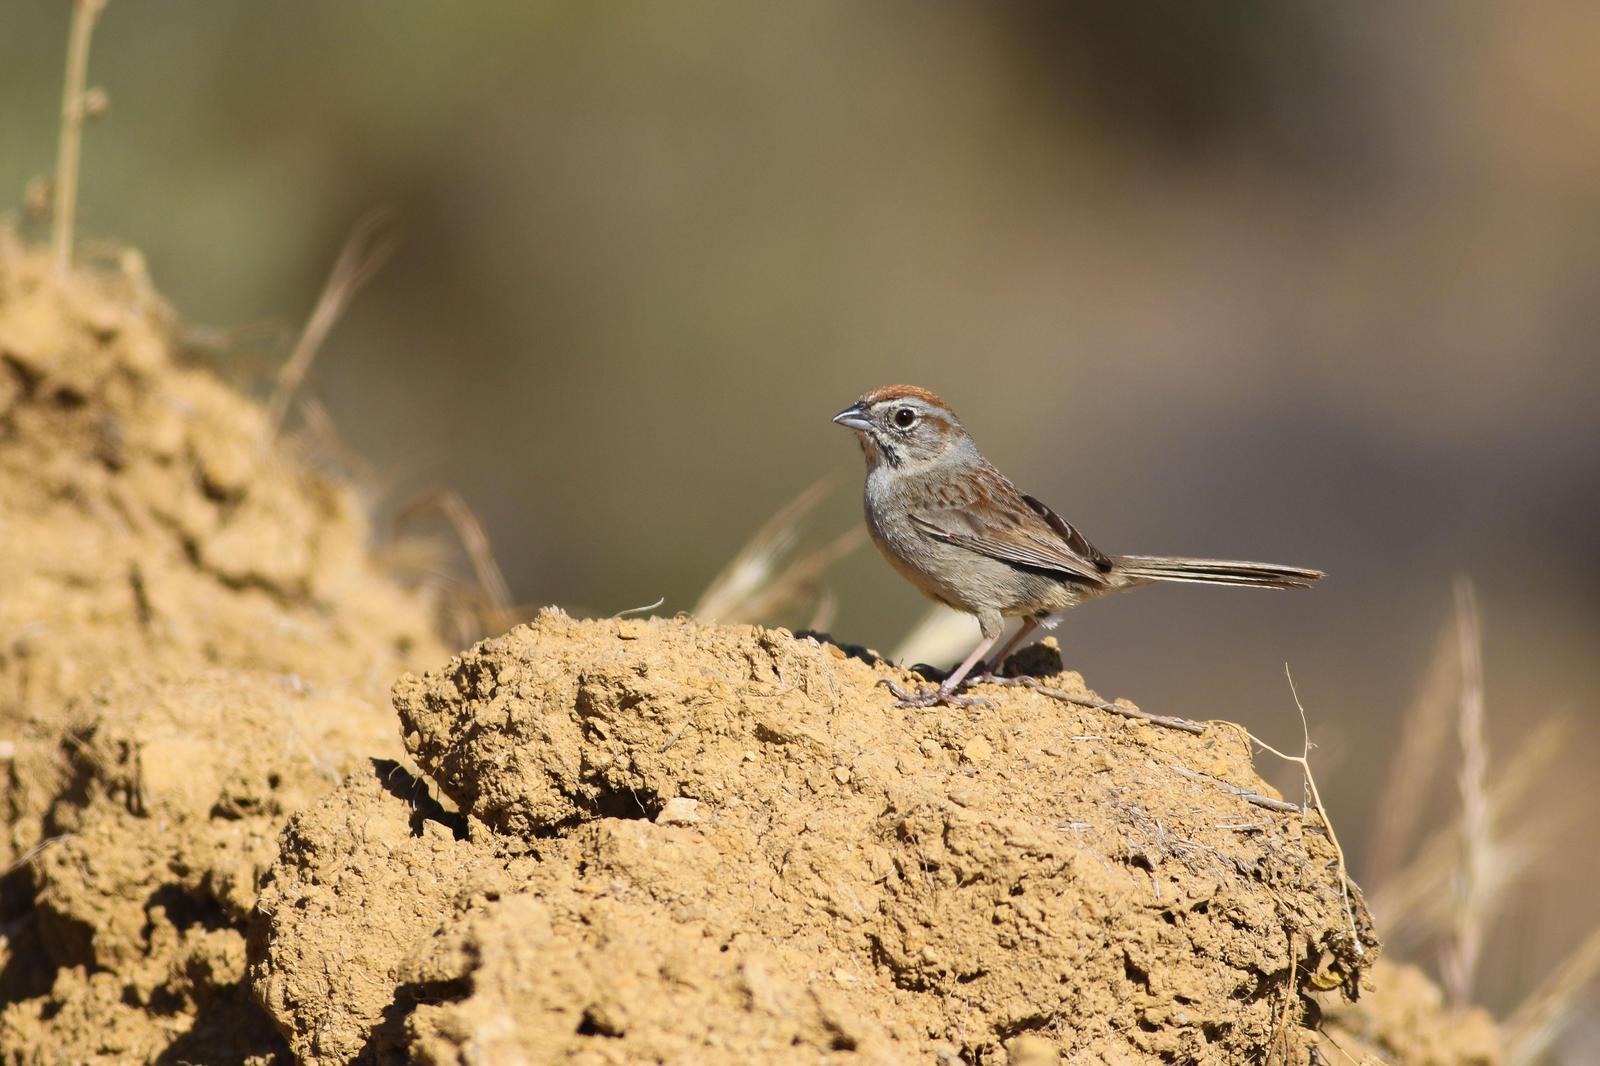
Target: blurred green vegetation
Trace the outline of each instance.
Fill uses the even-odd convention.
[[[1527,5],[1242,3],[734,4],[111,3],[95,40],[90,82],[109,91],[111,112],[88,131],[79,233],[134,243],[186,319],[243,330],[226,370],[247,382],[271,373],[351,224],[374,204],[394,210],[401,249],[334,331],[309,383],[353,448],[374,463],[383,509],[435,483],[457,488],[484,520],[516,598],[608,613],[665,596],[665,611],[685,609],[755,527],[820,474],[838,477],[813,533],[818,543],[858,520],[856,446],[827,419],[868,387],[898,379],[930,386],[952,400],[995,463],[1111,550],[1231,555],[1325,567],[1333,576],[1310,596],[1162,589],[1091,606],[1058,629],[1069,659],[1099,689],[1172,714],[1234,717],[1289,744],[1299,732],[1281,669],[1291,662],[1323,748],[1325,787],[1357,850],[1395,727],[1427,663],[1456,573],[1474,576],[1484,604],[1490,727],[1506,743],[1534,716],[1562,708],[1599,722],[1600,462],[1600,300],[1600,8],[1572,2]],[[66,3],[13,2],[0,29],[0,184],[13,198],[52,164]],[[1501,1000],[1595,918],[1587,889],[1553,883],[1530,897],[1486,993]],[[888,649],[924,606],[869,550],[836,567],[839,636]]]

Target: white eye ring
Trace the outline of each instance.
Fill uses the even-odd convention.
[[[917,418],[915,411],[908,407],[903,407],[894,412],[892,420],[897,427],[903,430],[908,430],[915,425]]]

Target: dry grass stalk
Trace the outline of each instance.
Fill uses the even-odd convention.
[[[372,211],[359,220],[340,252],[314,307],[289,356],[279,369],[276,386],[268,404],[268,427],[269,441],[280,430],[292,396],[307,374],[317,352],[357,291],[371,279],[393,253],[397,241],[388,230],[389,216],[386,211]]]
[[[309,397],[300,402],[300,424],[295,445],[303,451],[307,463],[325,465],[347,474],[361,489],[369,491],[380,481],[374,468],[343,439],[330,413],[323,404]]]
[[[800,521],[816,507],[827,491],[827,481],[818,481],[803,491],[765,522],[707,587],[692,610],[693,616],[707,622],[769,622],[783,612],[808,603],[825,619],[828,612],[820,586],[820,578],[829,567],[859,546],[866,534],[856,526],[827,544],[778,567],[780,562],[798,542]]]
[[[1458,732],[1462,759],[1457,779],[1461,803],[1460,835],[1461,859],[1456,883],[1453,938],[1442,959],[1441,970],[1446,991],[1455,1005],[1464,1006],[1470,1003],[1489,913],[1495,846],[1486,782],[1488,757],[1482,671],[1482,630],[1473,585],[1465,578],[1456,582],[1456,630],[1460,669]]]
[[[973,617],[936,604],[929,609],[889,656],[896,663],[925,663],[958,662],[975,646],[980,638],[977,622]]]
[[[497,631],[507,627],[515,616],[515,609],[507,583],[491,549],[487,535],[479,519],[458,493],[448,490],[435,490],[412,498],[394,517],[391,528],[392,539],[399,540],[406,526],[428,513],[436,513],[450,525],[467,556],[475,578],[471,609],[477,620],[478,630]]]
[[[0,878],[8,877],[18,870],[32,863],[45,851],[52,846],[68,839],[70,834],[61,834],[46,838],[33,845],[16,858],[10,865],[0,872]]]
[[[1304,814],[1304,808],[1300,805],[1276,798],[1253,790],[1241,788],[1210,774],[1206,774],[1175,763],[1168,763],[1168,768],[1192,780],[1209,783],[1219,788],[1229,794],[1259,807],[1281,813]],[[1176,719],[1177,722],[1184,722],[1188,720]],[[1200,732],[1203,733],[1206,727],[1202,726]],[[1172,727],[1183,729],[1182,725]],[[1196,731],[1184,729],[1189,732]]]
[[[1454,626],[1442,632],[1423,682],[1410,706],[1402,716],[1399,742],[1390,761],[1388,772],[1373,816],[1370,835],[1372,842],[1363,862],[1367,883],[1381,887],[1387,883],[1405,859],[1409,846],[1414,840],[1436,775],[1442,760],[1451,707],[1458,702],[1458,659]]]
[[[1566,1024],[1574,1018],[1578,1010],[1580,997],[1600,979],[1600,927],[1591,932],[1575,951],[1513,1012],[1502,1027],[1505,1040],[1505,1066],[1530,1066],[1539,1061]]]
[[[107,0],[73,0],[63,92],[54,195],[55,206],[52,234],[52,251],[57,272],[65,275],[71,268],[81,153],[82,128],[88,109],[85,89],[90,41],[95,24]]]
[[[806,629],[815,632],[830,632],[837,614],[838,597],[830,588],[819,588],[816,597],[816,603]]]
[[[1391,941],[1414,940],[1453,926],[1455,907],[1450,885],[1458,866],[1459,837],[1455,825],[1439,828],[1416,849],[1413,860],[1384,883],[1371,900],[1372,911],[1381,916]],[[1505,825],[1511,813],[1518,810],[1564,749],[1570,730],[1570,720],[1555,717],[1539,725],[1486,788],[1490,822]],[[1548,809],[1541,809],[1537,816],[1506,836],[1523,842],[1520,847],[1500,846],[1497,855],[1499,870],[1488,883],[1490,902],[1501,888],[1511,883],[1541,856],[1540,841],[1546,846],[1559,837],[1560,820],[1551,818]]]

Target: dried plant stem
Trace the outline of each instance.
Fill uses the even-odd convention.
[[[55,206],[52,231],[52,248],[55,267],[59,274],[66,274],[71,267],[81,152],[82,129],[86,111],[85,92],[90,41],[96,21],[107,0],[73,0],[63,92],[54,195]]]
[[[275,438],[282,426],[292,396],[303,380],[326,337],[355,294],[382,266],[393,252],[396,241],[387,231],[389,216],[386,211],[376,210],[368,213],[359,220],[341,249],[315,305],[290,354],[279,370],[276,386],[268,404],[268,440]]]
[[[1464,1006],[1470,1003],[1481,951],[1489,903],[1489,884],[1492,873],[1493,830],[1485,782],[1487,774],[1487,750],[1481,654],[1482,632],[1473,585],[1464,578],[1456,582],[1456,631],[1460,668],[1458,728],[1462,759],[1457,778],[1461,802],[1460,840],[1461,859],[1454,912],[1453,942],[1446,949],[1441,968],[1446,990],[1455,1006]]]
[[[984,678],[976,684],[1028,688],[1050,698],[1080,706],[1102,710],[1127,718],[1147,722],[1161,727],[1174,729],[1197,735],[1203,734],[1208,727],[1203,723],[1178,717],[1159,715],[1144,711],[1130,704],[1109,702],[1096,697],[1082,696],[1046,685],[1037,678],[1023,676],[1000,678]]]
[[[1370,827],[1371,846],[1367,850],[1363,864],[1369,884],[1384,886],[1407,858],[1445,750],[1452,705],[1458,702],[1458,659],[1453,619],[1441,632],[1425,676],[1411,704],[1402,715],[1398,743],[1393,752]]]
[[[746,609],[752,618],[761,619],[774,615],[789,605],[811,596],[821,596],[816,590],[824,572],[836,562],[857,549],[867,539],[864,528],[852,527],[822,546],[794,560],[778,574],[764,591],[749,600]]]
[[[509,588],[493,555],[487,535],[481,523],[462,497],[450,490],[435,490],[419,496],[407,503],[394,518],[392,525],[396,537],[408,523],[429,512],[439,512],[454,530],[471,564],[483,604],[484,621],[493,629],[499,629],[512,615],[514,610]]]
[[[827,481],[819,480],[808,487],[776,512],[758,529],[708,585],[691,611],[692,615],[705,621],[722,621],[742,612],[751,598],[770,581],[775,561],[796,541],[798,522],[821,501],[827,490]]]
[[[1169,768],[1187,778],[1216,785],[1229,794],[1261,808],[1281,813],[1303,813],[1304,808],[1296,804],[1247,789],[1243,789],[1210,775],[1176,764],[1167,764]]]
[[[14,860],[10,865],[0,872],[0,877],[5,877],[31,863],[41,854],[49,848],[67,839],[71,834],[62,834],[46,838],[33,845]]]
[[[647,613],[661,607],[665,601],[665,597],[663,596],[649,604],[619,610],[610,617],[614,619],[620,619],[633,614]]]
[[[1504,1025],[1506,1066],[1530,1066],[1540,1060],[1566,1021],[1570,1020],[1576,999],[1600,978],[1600,928],[1596,928],[1538,989],[1516,1008]]]
[[[1286,761],[1296,763],[1301,767],[1313,807],[1317,811],[1336,854],[1341,896],[1352,936],[1352,948],[1357,957],[1366,955],[1366,947],[1362,940],[1356,923],[1350,888],[1353,882],[1348,873],[1346,857],[1322,800],[1309,763],[1309,754],[1312,748],[1307,717],[1287,664],[1285,669],[1292,695],[1301,719],[1303,732],[1303,750],[1300,756],[1288,755],[1245,730],[1246,736],[1266,751]]]
[[[1372,910],[1382,917],[1391,939],[1433,930],[1453,920],[1454,907],[1449,905],[1449,882],[1455,870],[1457,852],[1454,826],[1437,829],[1415,849],[1412,861],[1385,881],[1371,903]],[[1564,749],[1570,730],[1570,721],[1562,717],[1542,721],[1506,763],[1487,790],[1491,821],[1501,823],[1519,807]],[[1499,858],[1508,865],[1495,880],[1503,884],[1525,866],[1511,861],[1503,851]],[[1547,807],[1542,811],[1535,828],[1549,830],[1552,823]],[[1524,841],[1536,831],[1532,827],[1513,834]],[[1524,862],[1531,862],[1534,852],[1528,849]]]
[[[799,521],[826,496],[827,480],[819,480],[795,497],[764,523],[706,588],[690,613],[703,621],[732,623],[767,621],[780,612],[818,596],[817,590],[822,574],[834,563],[857,548],[865,538],[864,529],[857,525],[825,545],[789,562],[781,571],[776,566],[797,540]]]
[[[1297,994],[1295,982],[1297,976],[1298,958],[1295,936],[1291,933],[1288,939],[1290,965],[1287,982],[1284,987],[1284,1001],[1279,1023],[1270,1046],[1278,1048],[1281,1044],[1283,1066],[1289,1066],[1292,1049],[1291,1044],[1290,1016],[1294,1000]]]

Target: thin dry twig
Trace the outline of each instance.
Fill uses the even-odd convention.
[[[274,438],[280,430],[292,396],[303,380],[323,342],[358,290],[367,283],[392,255],[397,243],[389,229],[390,213],[381,209],[368,212],[357,223],[341,249],[315,305],[289,356],[280,367],[276,386],[268,404],[268,440]]]
[[[1096,697],[1080,696],[1061,689],[1046,685],[1037,678],[1025,676],[1013,677],[987,677],[976,683],[980,685],[994,685],[1006,687],[1025,687],[1051,698],[1072,704],[1102,710],[1127,718],[1199,735],[1206,731],[1207,724],[1179,717],[1153,714],[1142,710],[1132,704],[1110,702]]]
[[[1460,838],[1461,860],[1455,896],[1453,940],[1445,949],[1440,972],[1451,1001],[1460,1008],[1470,1003],[1490,906],[1489,891],[1493,860],[1493,830],[1485,781],[1487,773],[1487,751],[1482,666],[1482,630],[1473,585],[1464,577],[1456,582],[1456,634],[1461,674],[1458,721],[1461,763],[1457,778],[1461,802]]]
[[[816,597],[816,603],[806,629],[812,632],[829,632],[837,615],[838,597],[830,588],[819,588]]]
[[[668,740],[661,745],[658,749],[658,754],[663,754],[675,744],[688,727],[694,724],[693,718],[689,717],[684,720]]]
[[[1283,1066],[1289,1066],[1291,1053],[1290,1032],[1290,1015],[1296,994],[1295,981],[1297,975],[1298,959],[1295,937],[1291,932],[1288,938],[1289,946],[1290,965],[1288,979],[1284,987],[1284,1001],[1279,1023],[1270,1046],[1277,1047],[1281,1042]]]
[[[864,542],[866,535],[863,528],[852,527],[822,546],[797,558],[775,575],[765,589],[747,601],[744,608],[746,615],[753,620],[771,618],[793,604],[820,597],[819,583],[824,572],[836,562],[853,552]]]
[[[486,533],[480,521],[462,497],[454,491],[440,489],[425,493],[413,499],[398,512],[392,522],[392,533],[397,538],[408,524],[424,514],[436,511],[452,527],[470,562],[488,621],[496,628],[511,617],[514,610],[509,588],[495,559]]]
[[[1363,943],[1356,923],[1350,888],[1352,881],[1349,874],[1345,855],[1322,800],[1309,763],[1309,754],[1313,746],[1310,740],[1308,719],[1288,666],[1285,663],[1285,671],[1294,701],[1301,719],[1303,732],[1303,750],[1300,756],[1288,755],[1245,730],[1246,735],[1264,750],[1286,761],[1296,763],[1301,767],[1313,807],[1317,811],[1336,854],[1341,896],[1352,936],[1352,949],[1358,957],[1366,955],[1366,947]]]
[[[66,274],[71,268],[81,153],[82,127],[87,112],[85,88],[90,42],[95,24],[107,0],[74,0],[70,22],[66,68],[64,80],[54,194],[55,206],[52,234],[52,250],[57,274]]]
[[[1600,979],[1600,927],[1591,932],[1574,952],[1512,1013],[1503,1026],[1506,1066],[1530,1066],[1539,1061],[1566,1023],[1572,1019],[1578,998]]]
[[[5,877],[31,863],[50,847],[68,839],[71,834],[62,834],[43,839],[19,855],[4,871],[0,871],[0,877]]]
[[[663,596],[649,604],[625,609],[618,611],[611,616],[614,619],[619,619],[634,614],[649,612],[659,608],[665,603],[665,597]]]
[[[1168,763],[1168,768],[1188,778],[1217,786],[1229,794],[1259,807],[1281,813],[1304,814],[1304,808],[1294,803],[1236,786],[1213,776],[1176,764]]]
[[[816,507],[826,493],[827,481],[819,480],[805,489],[771,516],[749,539],[708,585],[691,611],[692,615],[707,621],[718,621],[731,614],[770,580],[776,560],[793,546],[798,537],[798,524],[803,517]]]

